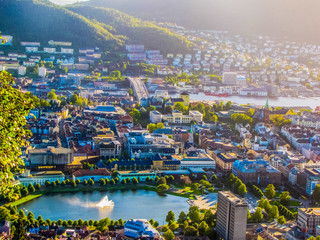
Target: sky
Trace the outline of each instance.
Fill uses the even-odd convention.
[[[87,0],[49,0],[52,2],[58,5],[72,4],[73,3],[78,2],[85,1]]]

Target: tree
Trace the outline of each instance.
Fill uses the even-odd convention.
[[[78,179],[74,182],[76,182],[76,184],[80,184],[80,182],[81,184],[80,179]],[[58,180],[57,179],[57,181],[58,181]]]
[[[75,104],[78,100],[79,98],[77,93],[75,91],[72,96],[70,98],[70,102],[71,104]]]
[[[52,89],[51,92],[48,93],[47,98],[51,100],[53,100],[57,99],[57,97],[54,89]]]
[[[126,180],[127,179],[122,179],[121,182],[121,184],[125,185],[127,183]]]
[[[147,125],[147,128],[150,133],[154,132],[157,128],[157,125],[153,123],[151,123]]]
[[[198,234],[198,232],[196,228],[192,226],[188,226],[185,230],[185,235],[188,236],[197,236]]]
[[[101,186],[102,186],[106,185],[106,183],[105,179],[100,179],[99,182]]]
[[[27,216],[28,220],[33,220],[35,216],[34,215],[31,211],[30,211]]]
[[[201,218],[201,215],[198,207],[197,206],[193,206],[189,208],[189,212],[188,215],[190,219],[193,223],[197,223],[200,222]]]
[[[88,182],[89,185],[92,186],[94,185],[94,183],[93,179],[90,179]]]
[[[160,184],[158,185],[156,190],[158,191],[156,192],[162,193],[166,192],[169,188],[169,186],[165,184]]]
[[[128,90],[128,94],[131,96],[133,96],[134,93],[132,88],[129,88]]]
[[[270,118],[271,123],[277,127],[281,128],[285,125],[290,125],[292,121],[291,119],[286,119],[284,116],[276,114],[272,114],[274,115],[270,115],[269,120]]]
[[[83,185],[87,185],[88,183],[89,182],[85,179],[83,182]]]
[[[163,235],[165,239],[166,240],[172,240],[176,237],[175,236],[171,230],[169,228]]]
[[[4,70],[0,74],[0,140],[0,180],[1,184],[0,189],[2,195],[10,197],[12,199],[18,199],[12,188],[13,174],[21,171],[20,166],[24,166],[24,162],[21,158],[22,153],[21,148],[28,145],[27,139],[31,136],[31,132],[25,127],[26,123],[26,117],[30,110],[34,108],[33,99],[26,94],[11,86],[14,82],[12,76]]]
[[[29,184],[28,189],[28,190],[30,193],[34,193],[35,192],[35,188],[33,184]]]
[[[56,187],[56,185],[57,185],[55,181],[54,180],[51,184],[52,187]]]
[[[262,209],[259,207],[258,206],[255,212],[255,213],[252,214],[252,218],[254,222],[258,223],[262,221],[261,220],[263,219]]]
[[[204,221],[202,221],[199,226],[198,229],[200,236],[204,236],[208,234],[207,233],[209,229],[209,228],[208,224]]]
[[[38,182],[35,186],[35,187],[38,191],[41,187],[41,186]]]
[[[267,198],[270,199],[274,198],[275,194],[276,194],[274,185],[273,184],[269,184],[266,188],[264,193]]]
[[[319,202],[320,200],[320,186],[318,183],[315,187],[311,196],[314,202]]]
[[[253,116],[255,112],[256,111],[252,108],[250,108],[247,112],[246,114],[250,117],[254,117]]]
[[[170,210],[167,215],[166,218],[166,222],[170,222],[170,221],[174,222],[175,220],[175,213],[174,215],[173,211]]]
[[[29,193],[28,188],[25,186],[23,186],[21,190],[21,194],[24,196],[27,196]]]
[[[268,213],[268,217],[270,220],[277,219],[278,219],[279,215],[278,207],[274,205]]]
[[[82,219],[79,219],[78,222],[79,226],[83,226],[84,222]]]
[[[62,226],[63,221],[60,219],[57,221],[57,225],[59,226]]]
[[[131,117],[132,117],[134,122],[139,122],[141,118],[141,114],[140,113],[137,109],[133,108],[130,113],[129,113]]]
[[[138,179],[134,177],[132,180],[133,184],[138,184],[140,182],[137,180]]]
[[[179,224],[183,224],[186,219],[187,221],[187,216],[184,211],[180,211],[182,212],[179,214],[178,220],[177,220]]]
[[[188,107],[187,106],[183,106],[185,105],[181,102],[177,102],[174,107],[174,109],[180,111],[184,114],[188,112]]]
[[[278,219],[278,223],[282,225],[286,224],[286,220],[284,216],[280,216]]]
[[[166,178],[165,177],[161,177],[157,182],[158,185],[163,184],[167,184]]]
[[[9,220],[10,218],[10,212],[7,208],[3,207],[0,207],[0,220]]]
[[[77,185],[75,181],[73,179],[71,182],[71,186],[73,187],[77,187]]]
[[[52,184],[47,180],[45,183],[45,186],[48,187]]]
[[[110,183],[111,185],[115,185],[115,180],[113,179],[111,179]]]
[[[247,192],[246,185],[242,183],[239,187],[238,190],[238,192],[243,198],[244,196]]]
[[[27,220],[24,218],[19,218],[14,224],[15,228],[14,235],[12,239],[15,240],[24,240],[26,239],[26,235],[27,231],[26,228]]]
[[[281,193],[279,197],[280,201],[281,204],[285,206],[288,206],[290,204],[291,196],[290,198],[290,193],[287,191],[285,191]]]

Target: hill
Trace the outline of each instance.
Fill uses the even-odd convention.
[[[77,5],[70,6],[67,8],[71,11],[81,15],[94,22],[98,21],[98,22],[106,25],[104,25],[111,33],[115,34],[124,35],[128,38],[127,42],[135,44],[139,44],[143,43],[147,49],[159,49],[166,53],[171,52],[183,52],[191,46],[191,43],[184,37],[174,34],[168,30],[164,28],[159,27],[150,22],[142,21],[127,14],[121,12],[117,10],[99,7],[95,7],[85,6],[77,4]]]
[[[0,0],[0,30],[5,34],[9,34],[13,35],[16,42],[23,41],[38,41],[46,44],[50,40],[68,41],[73,42],[73,46],[96,46],[112,48],[116,45],[122,45],[123,43],[124,37],[111,34],[109,31],[100,25],[89,20],[78,14],[74,13],[69,10],[50,3],[46,1],[34,0]]]
[[[92,47],[97,46],[105,50],[111,50],[116,49],[128,43],[136,43],[143,44],[149,49],[158,49],[165,53],[179,51],[184,52],[189,50],[190,44],[185,38],[174,34],[167,30],[156,26],[151,23],[139,20],[129,15],[116,10],[83,6],[76,6],[68,8],[58,6],[46,0],[0,0],[0,31],[4,34],[9,34],[14,36],[14,42],[17,43],[21,41],[36,41],[45,44],[50,40],[63,41],[68,41],[72,42],[74,47]]]
[[[316,0],[301,1],[301,0],[221,0],[119,0],[92,0],[86,4],[91,6],[113,8],[143,19],[174,22],[180,25],[192,28],[220,30],[227,30],[236,34],[259,34],[280,37],[288,37],[293,40],[302,41],[308,41],[317,43],[320,36],[320,16],[317,11],[320,7],[320,1]]]

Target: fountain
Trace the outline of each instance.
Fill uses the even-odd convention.
[[[114,207],[114,203],[113,201],[108,199],[108,196],[106,196],[96,205],[101,208],[108,207]]]

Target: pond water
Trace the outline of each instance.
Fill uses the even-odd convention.
[[[152,218],[163,225],[168,211],[172,210],[177,218],[181,211],[187,213],[190,206],[187,202],[187,198],[184,198],[170,195],[162,196],[153,191],[139,190],[118,190],[116,191],[103,191],[66,193],[46,194],[41,197],[25,203],[17,207],[24,210],[27,215],[29,211],[32,211],[36,218],[40,215],[42,215],[43,219],[60,220],[58,219],[66,220],[70,219],[75,220],[79,219],[88,220],[92,219],[97,220],[108,217],[111,219],[116,220],[120,219],[127,220],[133,218],[143,218],[149,220]],[[100,208],[96,205],[106,196],[115,203],[113,208]]]

